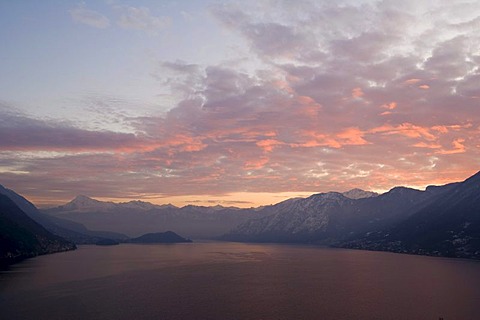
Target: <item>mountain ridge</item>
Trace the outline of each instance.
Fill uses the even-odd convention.
[[[24,259],[40,255],[77,249],[73,243],[51,233],[31,218],[12,200],[4,194],[0,194],[0,266],[5,267],[5,265],[11,264]]]
[[[306,198],[291,198],[272,205],[249,209],[217,206],[209,207],[189,205],[180,208],[169,205],[160,206],[141,201],[133,201],[120,203],[104,202],[81,196],[77,197],[68,204],[47,210],[46,213],[80,222],[94,229],[105,227],[111,231],[128,233],[132,236],[161,231],[174,230],[191,238],[201,238],[253,242],[287,242],[314,243],[351,248],[473,258],[480,258],[480,171],[463,181],[438,186],[432,185],[422,190],[398,186],[382,194],[353,189],[346,192],[330,192],[313,194]]]
[[[239,224],[251,219],[270,214],[275,205],[265,206],[257,208],[248,208],[226,207],[218,205],[208,207],[204,206],[188,205],[181,207],[177,207],[170,205],[156,205],[141,201],[141,207],[130,204],[134,202],[103,202],[84,196],[78,196],[71,201],[61,206],[42,210],[46,214],[80,223],[93,230],[106,230],[123,233],[133,237],[151,232],[173,230],[194,239],[211,239],[221,236]],[[303,198],[291,198],[276,204],[282,206],[296,201]],[[357,189],[357,198],[360,192],[364,196],[372,196],[372,193]]]
[[[256,220],[250,220],[226,233],[221,239],[233,241],[262,242],[294,242],[328,244],[339,247],[454,257],[480,259],[480,172],[461,182],[450,183],[442,186],[429,186],[423,191],[405,187],[395,187],[385,193],[375,197],[345,200],[339,193],[320,194],[288,203],[272,214]]]
[[[439,188],[444,188],[442,193],[438,194],[427,202],[412,215],[406,219],[384,230],[364,235],[341,244],[342,247],[421,254],[452,257],[480,259],[480,174],[478,173],[462,182],[449,184]],[[440,189],[436,188],[427,188],[426,192]]]
[[[94,208],[98,210],[105,208],[110,209],[114,207],[123,206],[125,207],[130,205],[134,206],[138,204],[138,208],[143,207],[147,208],[149,210],[153,208],[175,208],[180,209],[188,207],[218,209],[241,209],[243,208],[232,206],[223,206],[219,204],[208,206],[202,206],[190,204],[180,207],[170,204],[171,203],[158,205],[150,202],[139,200],[133,200],[126,202],[100,201],[92,197],[80,194],[76,196],[71,200],[65,204],[53,207],[44,208],[43,210],[52,212],[57,209],[73,211],[77,210],[80,211],[84,209],[90,209]],[[362,190],[363,189],[356,188],[343,192],[332,191],[321,193],[314,193],[310,196],[327,193],[339,193],[348,198],[356,199],[372,197],[378,196],[379,194],[375,192]],[[301,198],[289,198],[280,202],[298,199],[303,199]],[[265,206],[249,208],[247,209],[257,209]]]
[[[35,205],[19,194],[12,190],[0,185],[0,194],[7,196],[10,199],[18,206],[32,219],[49,231],[54,234],[77,244],[92,244],[104,238],[109,238],[121,240],[127,238],[125,235],[111,232],[89,230],[82,224],[76,222],[45,214],[35,207]]]

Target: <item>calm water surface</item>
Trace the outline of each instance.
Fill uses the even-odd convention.
[[[28,260],[13,267],[8,272],[0,273],[0,319],[83,319],[210,319],[214,320],[249,319],[418,319],[473,320],[480,319],[480,262],[472,261],[304,246],[241,244],[237,243],[208,242],[202,243],[167,245],[123,245],[106,247],[82,246],[76,251],[44,256]]]

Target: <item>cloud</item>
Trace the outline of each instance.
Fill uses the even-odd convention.
[[[464,144],[465,140],[466,139],[460,138],[456,139],[452,142],[453,149],[447,150],[441,150],[436,153],[440,154],[453,154],[462,153],[466,152],[466,148]]]
[[[116,9],[120,12],[120,16],[117,22],[118,25],[123,28],[128,29],[140,30],[152,32],[154,33],[158,31],[167,28],[171,24],[171,20],[169,17],[161,16],[156,16],[152,15],[149,8],[145,7],[121,6],[116,6]]]
[[[0,110],[1,119],[0,122],[0,135],[2,138],[0,141],[0,148],[5,151],[56,151],[62,150],[73,151],[99,151],[112,150],[127,151],[135,149],[140,149],[145,146],[147,142],[138,137],[133,134],[107,131],[92,131],[74,127],[66,123],[33,119],[21,114],[7,112]]]
[[[82,4],[73,9],[69,11],[72,18],[75,22],[84,24],[93,27],[102,29],[106,28],[110,26],[110,20],[105,16],[95,11],[88,9]]]
[[[109,110],[109,117],[116,117],[132,132],[128,133],[78,127],[58,121],[43,121],[24,115],[1,115],[0,128],[0,180],[8,182],[31,183],[32,189],[40,188],[47,177],[55,190],[94,190],[106,198],[151,194],[166,196],[193,195],[217,195],[240,192],[319,192],[354,188],[384,190],[396,185],[422,186],[459,180],[478,171],[480,131],[478,105],[480,97],[479,44],[475,16],[480,15],[480,3],[459,5],[441,1],[428,5],[423,1],[405,1],[400,5],[393,1],[300,1],[293,4],[288,1],[247,1],[240,4],[231,3],[211,7],[212,15],[225,31],[240,34],[248,45],[248,68],[226,63],[202,65],[189,61],[160,61],[152,74],[163,88],[167,88],[176,101],[164,115],[143,115],[126,117]],[[161,29],[167,26],[144,8],[121,7],[125,27],[142,30]]]
[[[216,5],[211,8],[212,13],[226,26],[232,29],[239,31],[251,44],[251,49],[260,54],[270,57],[292,57],[298,55],[307,45],[309,40],[301,31],[301,29],[296,29],[289,25],[278,22],[264,21],[257,22],[252,20],[251,16],[242,11],[238,8],[232,5]]]
[[[392,110],[397,108],[397,103],[395,102],[391,102],[387,104],[384,104],[380,107],[390,110]]]
[[[152,14],[149,8],[145,7],[138,7],[123,5],[118,5],[113,3],[108,7],[117,14],[116,25],[124,29],[141,30],[154,35],[158,32],[170,26],[171,22],[171,18],[166,16],[156,16]],[[84,24],[93,27],[102,29],[110,27],[111,25],[110,19],[98,12],[87,8],[85,4],[81,4],[69,11],[72,18],[75,22]]]

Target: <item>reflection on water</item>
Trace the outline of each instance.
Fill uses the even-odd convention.
[[[15,266],[9,271],[0,275],[0,319],[7,319],[415,319],[478,319],[477,303],[480,299],[480,262],[385,253],[321,248],[310,246],[268,245],[210,242],[200,243],[168,245],[123,245],[106,247],[82,246],[78,250],[31,259]]]

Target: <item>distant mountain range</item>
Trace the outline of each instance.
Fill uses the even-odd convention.
[[[293,198],[274,205],[257,208],[244,209],[218,206],[214,207],[188,206],[180,208],[170,205],[159,206],[147,202],[135,201],[122,203],[104,202],[84,196],[78,196],[67,204],[40,212],[27,200],[8,189],[0,188],[0,194],[6,194],[33,219],[55,234],[77,242],[95,243],[104,239],[112,239],[119,242],[131,241],[127,237],[137,237],[143,234],[174,231],[191,238],[221,239],[231,241],[262,242],[315,243],[350,248],[480,259],[480,172],[465,181],[441,186],[431,186],[422,191],[398,186],[383,195],[356,189],[344,193],[332,192],[316,194],[306,198]]]
[[[137,200],[123,203],[105,202],[99,201],[88,197],[84,195],[79,195],[70,202],[66,204],[51,210],[51,212],[57,212],[55,211],[64,212],[109,212],[117,210],[131,210],[146,211],[156,209],[169,208],[174,206],[170,205],[155,205],[150,203]]]
[[[71,201],[61,206],[43,210],[43,213],[51,217],[72,221],[80,224],[91,230],[107,230],[127,235],[133,237],[146,233],[173,230],[194,239],[210,239],[219,237],[239,225],[252,219],[259,218],[269,215],[272,210],[276,210],[280,205],[269,206],[258,208],[243,209],[234,207],[225,207],[221,206],[207,207],[189,205],[181,208],[170,205],[156,205],[141,201],[134,201],[119,203],[99,201],[80,194]],[[374,197],[379,194],[358,189],[353,189],[343,194],[351,199]],[[291,199],[286,202],[295,200]]]
[[[84,196],[77,196],[76,198],[64,205],[42,211],[50,216],[76,222],[81,224],[92,230],[107,230],[128,235],[134,237],[147,233],[172,230],[193,239],[218,237],[238,225],[250,219],[261,216],[257,209],[242,209],[231,207],[224,207],[220,206],[210,207],[194,206],[190,205],[180,208],[170,205],[161,206],[139,201],[134,201],[121,203],[103,202]]]

